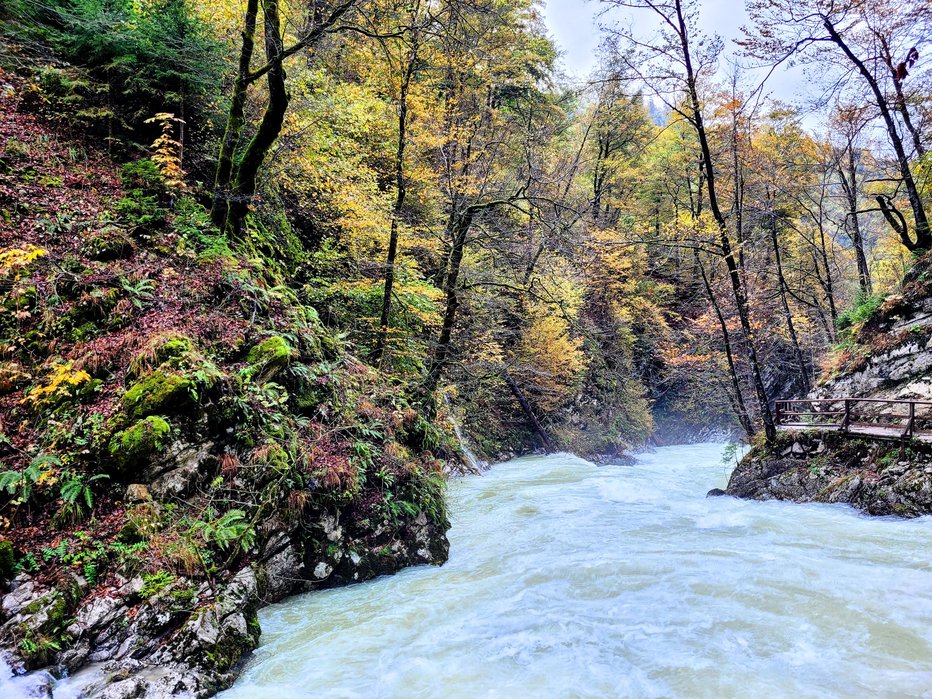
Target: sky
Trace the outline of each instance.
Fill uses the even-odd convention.
[[[596,63],[596,52],[599,42],[599,24],[611,23],[611,17],[598,17],[599,12],[606,6],[597,0],[545,0],[545,19],[551,35],[556,41],[563,54],[563,66],[568,74],[581,80],[586,78]],[[734,52],[735,48],[732,40],[741,36],[741,26],[748,21],[743,0],[701,0],[699,26],[703,33],[720,35],[726,41],[726,53]],[[804,83],[798,71],[782,71],[777,73],[768,81],[766,89],[774,98],[788,102],[799,102],[803,97],[802,91]],[[635,18],[642,17],[648,22],[649,13],[629,11]]]

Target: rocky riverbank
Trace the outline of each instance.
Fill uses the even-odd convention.
[[[397,529],[383,526],[367,531],[341,512],[290,531],[280,531],[266,540],[251,564],[211,582],[182,577],[154,579],[140,575],[128,579],[115,574],[105,586],[92,587],[84,576],[74,572],[52,586],[25,575],[19,576],[2,600],[2,639],[59,636],[68,642],[43,647],[41,658],[34,655],[26,661],[8,656],[20,672],[28,667],[47,666],[47,682],[39,682],[34,696],[51,696],[52,676],[77,673],[68,685],[84,695],[109,699],[188,697],[208,697],[232,684],[243,657],[257,646],[261,631],[256,614],[259,608],[293,593],[367,580],[411,565],[444,563],[449,549],[444,530],[421,514]]]
[[[832,433],[800,432],[779,434],[775,444],[754,446],[734,471],[726,493],[742,498],[791,500],[798,502],[844,502],[872,515],[893,515],[913,517],[932,513],[932,446],[916,441],[905,443],[863,440]],[[932,401],[932,255],[917,259],[895,294],[869,297],[849,313],[848,319],[839,323],[841,342],[827,359],[821,384],[809,394],[811,398],[855,397]],[[932,426],[932,417],[922,408],[917,411],[917,428],[926,430]],[[867,403],[857,407],[864,415],[874,410],[882,421],[890,421],[892,417],[879,415],[886,407]]]
[[[932,514],[932,446],[912,441],[902,447],[896,442],[871,442],[833,433],[800,432],[780,434],[778,440],[769,448],[757,447],[747,454],[732,473],[725,494],[747,499],[804,502],[847,503],[871,515],[891,515],[910,517]]]

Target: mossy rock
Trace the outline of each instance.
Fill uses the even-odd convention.
[[[195,382],[186,376],[156,370],[141,379],[129,388],[123,398],[123,403],[129,417],[139,418],[158,413],[176,412],[191,406],[193,402],[192,391],[195,387]]]
[[[332,400],[335,395],[336,381],[329,377],[317,376],[310,380],[302,381],[299,388],[294,395],[296,409],[304,413],[309,413],[322,404]]]
[[[183,357],[193,351],[193,342],[187,336],[178,335],[176,336],[171,336],[159,345],[156,351],[156,362],[161,363],[169,362]]]
[[[247,361],[253,371],[253,375],[258,375],[264,378],[270,377],[288,366],[297,353],[282,336],[272,335],[251,349],[247,357]]]
[[[109,446],[110,454],[122,468],[127,469],[140,464],[144,464],[151,460],[152,456],[162,451],[168,444],[171,438],[171,428],[168,422],[158,416],[150,416],[137,422],[125,430],[114,435]]]

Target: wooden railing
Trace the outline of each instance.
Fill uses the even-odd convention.
[[[844,398],[781,400],[775,402],[775,421],[778,428],[787,429],[809,429],[840,432],[879,439],[894,439],[903,440],[913,438],[932,441],[932,401],[924,401],[847,397]]]

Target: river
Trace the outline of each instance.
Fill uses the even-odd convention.
[[[864,697],[932,697],[932,517],[913,521],[866,518],[849,507],[705,498],[707,489],[724,486],[729,468],[721,463],[721,444],[664,447],[638,457],[636,465],[598,467],[570,455],[518,459],[495,467],[483,476],[462,478],[450,484],[451,554],[446,566],[417,568],[361,585],[295,597],[261,611],[262,641],[239,680],[222,699],[401,698],[739,697],[743,698]]]
[[[727,481],[721,444],[666,447],[638,457],[636,466],[597,466],[568,455],[518,459],[451,484],[451,556],[446,566],[418,568],[361,585],[297,597],[262,611],[263,640],[238,682],[222,699],[477,697],[932,697],[932,518],[910,521],[868,518],[845,506],[803,505],[704,497],[707,490]]]

